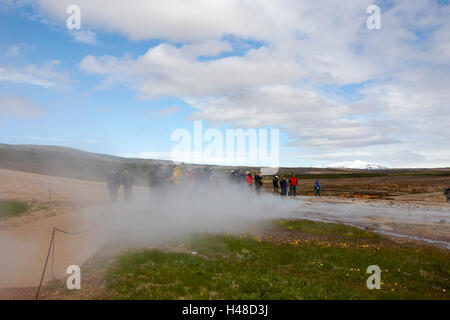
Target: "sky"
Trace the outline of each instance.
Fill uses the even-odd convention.
[[[204,129],[215,128],[223,132],[228,129],[279,129],[279,166],[326,166],[332,163],[357,160],[376,163],[386,167],[450,167],[450,4],[442,0],[379,1],[351,0],[342,1],[256,0],[169,0],[163,1],[141,0],[126,1],[114,0],[0,0],[0,143],[55,145],[77,148],[92,152],[131,157],[169,159],[176,142],[170,138],[177,129],[193,130],[195,121],[201,121]],[[380,29],[368,29],[366,8],[373,4],[380,7]],[[72,12],[66,13],[70,4],[80,7],[80,29],[69,30],[66,23]]]

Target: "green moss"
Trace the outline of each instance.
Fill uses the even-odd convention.
[[[9,201],[1,200],[0,203],[0,220],[3,219],[7,219],[13,217],[20,216],[26,214],[29,208],[29,205],[25,202],[13,201]]]

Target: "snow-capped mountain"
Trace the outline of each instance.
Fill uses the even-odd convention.
[[[370,163],[358,160],[354,160],[356,161],[347,161],[335,163],[333,163],[327,166],[329,168],[337,168],[356,169],[372,170],[383,169],[387,169],[387,168],[375,163]]]

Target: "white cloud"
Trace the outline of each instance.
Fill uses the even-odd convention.
[[[9,46],[6,51],[6,55],[11,56],[18,56],[20,54],[21,46],[19,45],[11,45],[13,46]]]
[[[172,106],[165,108],[156,110],[152,110],[150,114],[152,116],[160,117],[169,116],[175,114],[179,111],[179,107],[177,106]]]
[[[14,67],[10,66],[6,67],[0,67],[0,81],[18,84],[26,84],[38,86],[44,88],[56,87],[65,89],[70,87],[70,80],[68,75],[54,70],[54,65],[59,64],[59,61],[53,60],[55,61],[49,61],[40,67],[33,65],[29,65],[18,67]]]
[[[43,116],[45,113],[44,109],[38,104],[26,98],[18,96],[10,95],[0,96],[0,116],[8,116],[24,118],[33,118]]]
[[[213,57],[218,55],[223,52],[229,52],[234,50],[229,43],[222,41],[215,40],[207,41],[196,43],[185,45],[182,50],[183,55],[194,59],[200,56],[209,57]]]
[[[404,164],[437,163],[450,163],[450,155],[439,152],[448,142],[450,88],[450,7],[433,0],[391,1],[388,8],[382,7],[381,30],[372,32],[366,28],[366,8],[373,0],[325,1],[268,0],[252,1],[237,0],[197,1],[170,0],[166,1],[137,0],[125,11],[121,0],[79,0],[83,22],[89,29],[104,32],[117,32],[134,40],[163,39],[164,43],[150,49],[141,56],[85,56],[79,66],[85,72],[103,78],[97,89],[120,85],[136,91],[140,99],[174,96],[185,100],[198,109],[193,118],[244,127],[275,126],[283,128],[294,139],[293,145],[326,153],[330,150],[369,152],[374,155],[391,154],[391,163],[403,158]],[[65,9],[72,2],[63,0],[38,0],[37,11],[42,15],[63,24],[66,18]],[[217,57],[220,53],[229,51],[233,41],[225,41],[227,34],[239,39],[254,39],[265,45],[251,49],[242,56]],[[355,84],[359,97],[354,101],[349,88]],[[411,153],[395,153],[391,150],[405,150]],[[215,58],[211,60],[197,59],[205,56]],[[417,159],[408,158],[412,154],[418,155]],[[182,43],[178,47],[169,43]]]
[[[101,143],[104,141],[97,139],[83,139],[80,141],[84,142],[89,143]]]
[[[139,92],[139,97],[144,99],[167,95],[183,97],[220,95],[226,92],[233,92],[243,88],[256,87],[261,85],[287,83],[301,79],[304,74],[302,68],[292,60],[283,60],[279,54],[265,47],[248,51],[245,56],[241,57],[236,56],[206,61],[198,61],[192,55],[192,46],[184,46],[180,48],[167,44],[162,44],[148,50],[145,54],[135,59],[128,56],[121,58],[109,56],[95,57],[90,55],[85,57],[80,64],[80,70],[90,73],[104,76],[103,86],[119,83],[125,83]],[[204,47],[195,47],[197,55],[210,54],[209,49]]]
[[[273,22],[265,11],[266,5],[237,0],[227,1],[219,0],[215,1],[199,0],[195,1],[173,0],[164,1],[146,0],[133,0],[133,5],[124,10],[123,0],[104,0],[98,1],[78,0],[77,5],[81,8],[82,24],[94,29],[99,29],[111,32],[119,32],[134,40],[139,40],[157,38],[169,39],[175,41],[187,41],[217,38],[224,34],[242,34],[249,37],[257,36],[261,37],[269,31]],[[40,13],[44,14],[61,23],[67,19],[66,8],[74,2],[70,0],[39,0],[36,4]]]
[[[34,49],[34,47],[32,44],[21,42],[17,43],[15,43],[11,45],[10,45],[5,49],[4,54],[9,57],[16,57],[22,55],[25,51],[29,51],[30,49]]]
[[[69,141],[67,140],[62,138],[52,137],[46,137],[32,136],[28,136],[23,138],[26,138],[24,139],[32,140],[45,141],[56,142],[60,142]]]

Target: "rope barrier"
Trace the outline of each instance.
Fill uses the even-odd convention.
[[[78,232],[72,232],[66,231],[56,227],[53,228],[52,234],[48,250],[48,253],[45,262],[39,285],[35,296],[35,300],[38,300],[40,291],[42,286],[48,263],[50,255],[51,252],[52,254],[52,264],[51,268],[52,272],[52,280],[56,279],[54,276],[54,263],[55,241],[55,237],[56,231],[63,233],[63,234],[76,235],[84,234],[93,229],[97,226],[97,223],[82,231]],[[104,215],[105,211],[103,211],[102,216]]]
[[[51,267],[52,273],[52,280],[56,279],[54,275],[54,265],[55,237],[55,233],[56,231],[60,232],[64,234],[74,235],[78,235],[86,233],[94,228],[96,225],[93,226],[83,231],[79,232],[70,232],[60,229],[56,227],[53,228],[51,240],[49,246],[48,252],[44,266],[44,267],[40,282],[36,293],[35,300],[38,300],[39,295],[42,284],[45,274],[47,267],[51,251],[52,253],[52,257],[51,261],[52,265]]]
[[[39,296],[40,291],[44,277],[48,262],[48,261],[50,254],[51,246],[52,248],[55,232],[55,227],[53,230],[51,239],[48,251],[47,257],[45,263],[44,268],[39,285],[37,291],[35,298],[35,300],[37,300]]]

